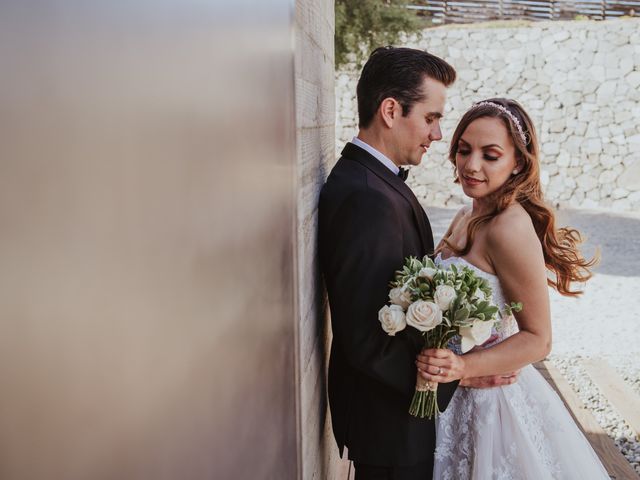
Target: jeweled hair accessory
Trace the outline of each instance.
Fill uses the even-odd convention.
[[[522,140],[525,145],[528,143],[527,138],[520,122],[515,115],[502,105],[493,102],[483,101],[484,102],[479,102],[473,105],[472,108],[483,106],[490,106],[497,109],[508,116],[512,121],[515,125]]]

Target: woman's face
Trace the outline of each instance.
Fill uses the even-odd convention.
[[[474,199],[480,199],[497,191],[514,172],[518,170],[514,146],[506,127],[501,119],[488,117],[481,117],[470,123],[458,141],[456,159],[456,165],[461,185],[465,194]]]

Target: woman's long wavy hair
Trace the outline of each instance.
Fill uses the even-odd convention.
[[[518,173],[510,176],[503,186],[491,195],[490,201],[494,205],[491,211],[470,221],[467,231],[467,243],[462,249],[455,248],[446,238],[444,242],[456,256],[464,256],[471,250],[478,229],[503,211],[514,202],[518,202],[529,214],[542,247],[546,266],[555,278],[548,278],[548,283],[560,293],[567,296],[577,296],[584,292],[579,290],[571,291],[571,282],[584,282],[593,276],[589,268],[598,262],[597,256],[587,261],[581,254],[578,248],[582,241],[581,233],[571,228],[555,228],[555,214],[544,202],[540,179],[539,152],[538,140],[533,123],[523,108],[514,100],[498,98],[483,101],[503,106],[518,119],[525,136],[525,142],[512,119],[498,108],[490,105],[482,105],[474,106],[464,114],[453,135],[450,147],[449,158],[455,169],[459,140],[469,125],[478,118],[488,117],[500,119],[505,125],[515,147]],[[455,174],[455,183],[459,183],[457,168]]]

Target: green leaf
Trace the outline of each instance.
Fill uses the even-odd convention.
[[[499,308],[495,306],[489,306],[484,312],[487,316],[492,317],[499,311]]]
[[[462,307],[456,311],[454,318],[454,320],[456,323],[464,321],[469,317],[470,313],[469,309],[465,307]]]

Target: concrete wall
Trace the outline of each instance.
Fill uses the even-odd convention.
[[[299,414],[301,442],[302,479],[345,479],[348,462],[340,460],[330,426],[330,419],[326,397],[326,364],[330,336],[326,319],[327,309],[326,295],[321,281],[317,259],[317,207],[319,191],[335,161],[334,152],[335,139],[334,118],[334,3],[330,0],[300,0],[296,2],[295,71],[298,205],[297,224],[298,319],[299,381]]]
[[[451,89],[443,126],[444,140],[433,145],[422,165],[413,170],[409,183],[422,201],[433,206],[458,205],[466,201],[459,187],[452,183],[452,168],[447,159],[448,141],[460,116],[476,101],[494,96],[504,96],[516,99],[525,107],[534,120],[541,143],[542,178],[548,201],[556,205],[577,208],[601,208],[626,211],[638,210],[640,204],[640,19],[621,19],[606,21],[539,22],[517,26],[503,26],[492,24],[459,25],[426,29],[421,34],[404,40],[402,44],[427,50],[449,61],[458,70],[459,78]],[[355,94],[358,71],[346,69],[337,74],[337,151],[356,132],[357,114]]]

